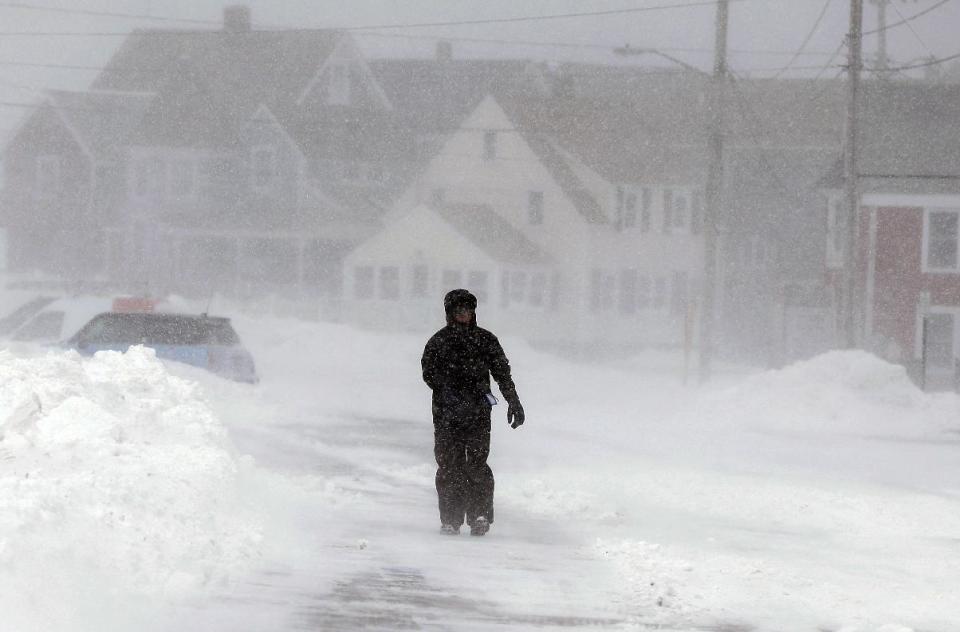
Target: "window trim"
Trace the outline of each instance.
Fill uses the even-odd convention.
[[[960,207],[924,207],[923,212],[922,239],[921,268],[922,273],[929,274],[960,274]],[[957,217],[957,255],[955,265],[951,268],[944,268],[932,267],[929,265],[930,243],[930,217],[931,213],[954,213]]]
[[[925,314],[919,307],[917,310],[915,320],[915,334],[914,357],[918,360],[922,359],[923,355],[923,323],[924,317],[939,314],[950,315],[953,320],[953,354],[954,362],[957,362],[960,357],[960,307],[935,305],[931,305]],[[942,376],[953,372],[952,367],[950,370],[944,369],[935,369],[932,373],[928,367],[927,375],[938,375]]]

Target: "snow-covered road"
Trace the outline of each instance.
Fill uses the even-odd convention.
[[[0,598],[11,632],[113,630],[271,631],[380,629],[469,630],[616,629],[889,632],[948,632],[960,628],[960,443],[960,397],[919,393],[898,368],[861,353],[836,353],[778,372],[728,373],[707,389],[683,386],[678,358],[653,353],[613,366],[570,363],[505,339],[528,416],[527,425],[512,431],[496,408],[490,461],[497,478],[497,521],[485,538],[440,536],[436,510],[429,395],[418,374],[423,336],[361,332],[342,326],[240,318],[239,331],[256,357],[263,379],[258,386],[234,384],[186,367],[159,363],[143,350],[85,360],[69,355],[0,354]]]

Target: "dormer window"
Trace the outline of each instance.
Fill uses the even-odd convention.
[[[494,131],[488,131],[484,133],[484,141],[483,156],[484,160],[490,161],[495,159],[497,154],[497,133]]]
[[[351,101],[351,86],[349,68],[346,62],[335,62],[329,67],[327,100],[329,105],[349,105]]]
[[[260,147],[253,149],[251,156],[252,170],[252,184],[255,189],[264,189],[270,187],[273,183],[277,175],[277,161],[276,150],[271,147]]]
[[[47,199],[59,197],[61,177],[61,164],[60,157],[56,155],[42,155],[37,157],[36,162],[35,185],[34,189],[36,197],[47,198]]]

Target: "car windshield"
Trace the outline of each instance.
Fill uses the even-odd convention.
[[[6,335],[11,333],[23,324],[32,316],[48,305],[55,299],[51,297],[37,297],[12,312],[0,320],[0,335]]]
[[[240,342],[227,319],[172,315],[148,315],[145,320],[145,328],[144,343],[149,344],[172,345],[200,345],[207,344],[230,345]]]
[[[97,316],[77,337],[83,344],[135,344],[158,345],[203,345],[207,344],[228,345],[238,344],[239,340],[228,319],[168,314],[143,314],[110,313]]]
[[[52,311],[39,314],[28,322],[15,333],[13,338],[18,341],[42,341],[55,340],[59,339],[65,316],[64,312],[60,311]]]

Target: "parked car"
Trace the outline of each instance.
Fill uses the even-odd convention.
[[[18,305],[17,307],[0,319],[0,337],[9,336],[39,312],[55,300],[57,299],[52,296],[35,296]]]
[[[255,384],[259,380],[251,354],[244,348],[228,318],[151,311],[123,312],[111,311],[97,315],[65,342],[67,346],[89,355],[102,350],[126,351],[130,346],[142,344],[155,350],[158,357],[203,368],[228,379]]]
[[[32,310],[25,321],[18,323],[10,336],[11,340],[18,342],[44,344],[57,344],[73,336],[93,317],[98,314],[112,310],[114,301],[108,298],[93,296],[76,296],[52,300],[43,299],[39,309]]]

